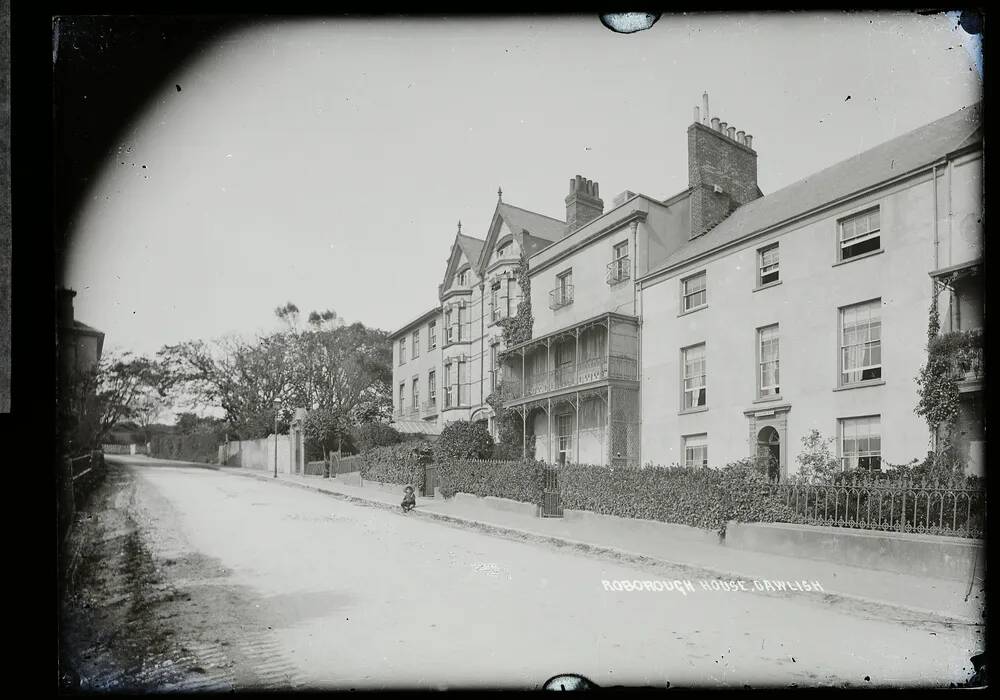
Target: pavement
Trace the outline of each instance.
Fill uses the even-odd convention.
[[[874,570],[815,559],[806,559],[742,550],[681,537],[667,538],[649,528],[637,528],[631,520],[607,516],[596,518],[542,518],[451,499],[419,497],[412,515],[483,530],[495,535],[545,542],[611,556],[625,561],[667,564],[690,576],[758,581],[797,581],[818,582],[823,590],[810,592],[814,598],[899,619],[930,620],[967,624],[984,622],[985,580],[981,573],[970,581],[953,581]],[[221,467],[222,472],[318,491],[363,505],[398,509],[402,495],[372,486],[354,486],[317,476],[279,474],[278,478],[248,469]]]
[[[556,673],[581,672],[600,684],[755,687],[823,685],[881,687],[960,684],[972,674],[969,658],[982,647],[982,627],[872,610],[797,592],[777,594],[705,589],[697,566],[661,561],[582,539],[584,521],[519,518],[513,513],[465,513],[458,501],[420,499],[414,513],[402,514],[398,494],[366,488],[356,490],[318,477],[273,477],[136,456],[109,459],[110,485],[125,484],[99,513],[125,516],[119,532],[99,529],[84,539],[84,566],[77,587],[88,603],[72,642],[84,689],[226,689],[534,687]],[[660,588],[629,591],[608,582],[656,581]],[[764,571],[769,578],[789,578],[793,570]],[[694,585],[667,590],[662,583],[684,580]]]

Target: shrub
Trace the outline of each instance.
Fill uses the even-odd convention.
[[[459,421],[453,421],[444,427],[435,445],[435,454],[439,460],[448,459],[488,459],[493,456],[494,442],[485,425],[481,422]]]
[[[797,476],[803,480],[826,480],[832,478],[839,470],[839,464],[837,459],[830,450],[835,438],[826,438],[816,429],[811,429],[809,434],[801,438],[802,450],[795,458],[799,466]]]
[[[362,479],[404,485],[409,484],[419,491],[424,485],[424,464],[428,461],[429,447],[426,443],[377,447],[361,453],[360,475]]]
[[[459,492],[482,496],[494,496],[524,502],[540,504],[542,499],[543,476],[540,462],[531,460],[501,461],[496,460],[482,461],[464,459],[446,458],[438,463],[438,476],[442,495],[450,497]]]
[[[396,445],[403,441],[403,436],[393,427],[385,423],[367,423],[354,426],[349,431],[354,446],[360,453],[376,447]]]

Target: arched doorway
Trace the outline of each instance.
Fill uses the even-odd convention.
[[[758,458],[766,460],[767,475],[770,480],[775,481],[779,480],[780,476],[781,455],[780,452],[780,437],[778,432],[773,426],[766,426],[759,431],[757,438],[757,454]]]

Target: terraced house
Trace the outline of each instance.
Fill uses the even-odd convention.
[[[447,260],[444,276],[438,290],[439,306],[398,330],[392,336],[394,350],[395,424],[404,433],[437,434],[446,422],[458,420],[483,421],[495,435],[494,414],[486,400],[499,384],[498,357],[504,346],[499,321],[514,314],[522,297],[516,274],[523,253],[529,256],[552,242],[566,227],[561,221],[505,203],[500,192],[485,238],[479,239],[462,233],[460,223]]]
[[[935,436],[914,410],[919,398],[915,379],[927,358],[928,311],[933,298],[940,310],[942,339],[959,349],[953,362],[962,398],[954,437],[970,471],[981,471],[983,458],[982,371],[982,142],[980,105],[972,106],[876,147],[764,197],[757,184],[757,156],[751,135],[709,114],[707,94],[688,129],[688,188],[665,199],[624,191],[606,212],[597,183],[579,176],[570,181],[564,222],[499,204],[485,242],[458,234],[441,289],[444,371],[451,394],[437,419],[493,420],[484,398],[499,387],[506,406],[522,415],[524,454],[556,463],[716,465],[755,455],[773,457],[775,479],[794,473],[802,437],[814,429],[833,438],[844,468],[904,462],[924,455]],[[528,259],[533,337],[508,349],[502,368],[494,361],[503,344],[495,320],[514,311],[519,291],[511,273],[522,250]]]

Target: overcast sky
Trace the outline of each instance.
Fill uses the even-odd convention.
[[[95,181],[74,232],[66,283],[77,290],[76,317],[106,332],[106,347],[152,353],[165,343],[274,329],[273,308],[291,300],[305,312],[330,308],[347,320],[392,330],[433,307],[459,219],[466,234],[484,239],[501,185],[505,202],[563,219],[569,178],[579,174],[598,182],[606,207],[625,188],[662,199],[687,188],[686,129],[704,90],[710,94],[711,113],[754,136],[760,186],[764,194],[981,99],[981,80],[970,38],[949,16],[862,14],[665,16],[648,31],[619,36],[590,18],[296,20],[268,22],[228,36],[181,67],[164,84]]]

